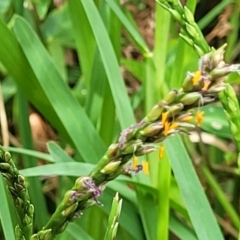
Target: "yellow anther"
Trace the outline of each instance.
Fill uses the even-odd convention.
[[[163,127],[165,124],[168,116],[168,112],[163,112],[162,115],[162,120],[161,120]]]
[[[171,124],[169,128],[169,130],[174,129],[176,129],[179,125],[179,123],[175,122]]]
[[[195,120],[198,126],[200,126],[203,121],[203,117],[204,111],[198,111],[196,115],[196,116]]]
[[[192,79],[192,82],[194,86],[198,84],[201,78],[201,74],[200,71],[196,71]]]
[[[142,161],[143,171],[145,175],[149,175],[149,165],[148,161]]]
[[[208,81],[204,81],[204,85],[202,89],[200,90],[204,91],[207,91],[211,83],[211,82],[207,80]]]
[[[169,131],[170,125],[170,123],[169,122],[165,122],[164,127],[164,136],[167,136]]]
[[[134,156],[132,162],[132,168],[135,169],[137,167],[138,163],[138,157]]]
[[[192,120],[193,118],[193,116],[187,116],[183,118],[179,121],[184,122],[188,122]]]
[[[163,157],[164,152],[165,150],[165,146],[162,145],[159,149],[159,159],[162,159]]]

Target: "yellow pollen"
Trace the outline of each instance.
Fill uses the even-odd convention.
[[[203,121],[203,117],[204,111],[198,111],[196,115],[196,116],[195,120],[198,126],[200,126]]]
[[[169,131],[170,125],[170,123],[169,122],[165,122],[164,127],[164,136],[167,136]]]
[[[162,145],[159,149],[159,159],[162,159],[163,157],[164,152],[165,150],[165,146]]]
[[[179,125],[179,123],[175,122],[171,124],[169,128],[169,130],[174,129],[176,129]]]
[[[163,113],[162,114],[162,121],[161,121],[163,126],[164,126],[167,119],[168,113],[169,112],[165,112]]]
[[[149,165],[148,161],[142,161],[143,171],[145,175],[149,175]]]
[[[209,81],[204,81],[204,85],[202,89],[200,90],[205,91],[207,91],[209,86],[210,86],[211,82]]]
[[[193,118],[193,116],[188,116],[184,117],[182,120],[181,118],[181,122],[188,122],[192,120]]]
[[[137,167],[138,163],[138,157],[134,156],[132,162],[132,168],[135,169]]]
[[[194,86],[198,84],[201,78],[201,74],[200,71],[196,71],[192,79],[192,82]]]

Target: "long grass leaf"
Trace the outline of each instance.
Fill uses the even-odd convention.
[[[35,212],[38,217],[36,219],[35,223],[39,230],[40,229],[41,229],[47,221],[48,219],[47,215],[48,215],[47,209],[44,196],[43,193],[41,183],[38,177],[36,177],[28,179],[29,187],[28,186],[29,190],[30,197],[32,202],[35,207]],[[25,97],[21,91],[22,90],[18,90],[17,96],[19,108],[18,120],[18,124],[20,136],[21,141],[23,146],[32,149],[34,148],[32,140],[32,136],[30,127],[29,118],[29,112],[28,103]],[[26,168],[33,167],[37,165],[37,162],[33,160],[31,156],[24,155],[22,159],[23,159],[23,166]]]
[[[0,184],[1,202],[0,215],[1,223],[3,230],[5,236],[7,240],[10,239],[15,239],[13,221],[11,217],[10,211],[10,207],[8,203],[8,199],[7,194],[3,180],[2,176],[0,174]]]
[[[82,156],[85,161],[97,162],[100,156],[103,154],[104,148],[103,144],[95,130],[81,107],[71,94],[53,63],[53,62],[46,50],[28,24],[21,17],[15,17],[14,25],[13,28],[19,42],[34,72],[38,79],[38,81],[45,93],[64,127],[69,134],[76,148]],[[91,151],[91,158],[89,158],[89,154]]]
[[[206,167],[202,166],[201,165],[201,169],[206,179],[206,180],[213,191],[215,193],[218,200],[222,206],[225,211],[228,215],[234,226],[237,228],[240,226],[240,218],[235,210],[232,206],[228,201],[226,197],[219,186],[216,180],[211,173]]]
[[[223,236],[218,225],[215,217],[210,206],[205,194],[204,193],[201,185],[195,172],[190,159],[179,136],[174,137],[170,138],[165,141],[170,162],[177,182],[184,201],[190,217],[192,223],[197,236],[199,240],[223,240]]]
[[[148,47],[140,34],[136,29],[131,23],[126,16],[122,10],[114,1],[110,0],[105,0],[106,2],[119,19],[123,25],[127,30],[136,44],[140,49],[142,53],[146,55],[150,54],[150,51]]]
[[[102,60],[106,73],[112,93],[116,109],[117,114],[122,130],[135,122],[133,112],[131,108],[129,99],[126,90],[122,77],[120,73],[119,66],[111,43],[107,32],[102,20],[96,7],[93,1],[83,0],[69,0],[69,6],[71,10],[71,16],[74,17],[79,16],[79,5],[83,7],[87,17],[86,21],[90,23]],[[83,36],[77,36],[80,37],[85,37]]]
[[[215,17],[223,11],[226,6],[227,6],[231,3],[235,1],[233,0],[225,0],[223,1],[222,1],[216,6],[207,14],[198,22],[198,25],[200,29],[204,29]]]

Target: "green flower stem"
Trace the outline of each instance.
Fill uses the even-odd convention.
[[[186,6],[182,6],[181,2],[178,0],[156,0],[156,2],[162,6],[165,9],[170,12],[172,16],[181,26],[181,30],[179,35],[191,46],[192,46],[198,55],[201,56],[210,51],[210,48],[203,35],[200,29],[194,19],[194,17],[191,11]]]
[[[119,224],[118,221],[120,215],[122,203],[122,199],[119,199],[119,196],[117,192],[114,198],[108,220],[107,230],[105,235],[104,240],[113,240],[116,236],[118,225]]]
[[[224,108],[225,113],[227,118],[228,119],[231,131],[233,133],[233,137],[236,143],[236,145],[239,153],[240,151],[240,110],[237,98],[234,90],[231,85],[227,84],[227,85],[224,91],[222,91],[219,95],[221,101]]]
[[[33,220],[34,208],[30,201],[30,200],[24,177],[20,175],[18,170],[15,165],[11,157],[10,153],[6,152],[0,147],[0,170],[7,183],[7,188],[14,202],[17,212],[19,219],[20,224],[16,226],[15,231],[16,239],[18,240],[29,239],[32,234],[33,228]]]
[[[226,85],[222,82],[222,78],[230,72],[240,69],[240,65],[228,65],[223,62],[224,46],[217,50],[212,49],[212,51],[205,55],[200,59],[199,70],[194,73],[188,73],[181,89],[177,90],[175,89],[169,92],[164,99],[154,106],[143,120],[136,124],[122,131],[117,142],[110,145],[107,151],[89,175],[85,177],[78,177],[73,188],[67,191],[62,201],[49,221],[41,231],[33,235],[31,239],[42,239],[46,240],[53,239],[58,234],[62,232],[70,221],[73,221],[82,214],[85,209],[95,204],[100,204],[97,199],[101,194],[108,182],[114,179],[122,173],[139,172],[143,167],[139,164],[135,169],[127,163],[134,156],[140,156],[145,155],[156,150],[156,144],[157,144],[173,134],[181,132],[186,133],[190,129],[195,127],[193,123],[188,121],[193,117],[192,109],[214,102],[218,99],[218,93],[225,89]],[[197,115],[197,123],[200,124],[202,120],[202,114]]]

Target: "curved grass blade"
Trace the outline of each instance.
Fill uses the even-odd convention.
[[[44,165],[20,170],[21,174],[27,177],[42,176],[60,175],[65,176],[87,176],[91,170],[92,170],[94,165],[88,163],[72,162],[64,162],[66,163],[61,163]]]
[[[147,45],[140,34],[137,30],[128,19],[124,13],[118,5],[114,1],[110,0],[105,0],[105,1],[109,6],[113,12],[114,12],[121,22],[133,39],[136,44],[139,48],[141,52],[145,55],[149,55],[150,53],[150,51]]]
[[[119,66],[111,43],[107,32],[103,22],[95,5],[93,1],[85,0],[69,0],[69,7],[73,21],[75,21],[80,14],[79,9],[83,8],[85,12],[86,16],[85,22],[89,23],[90,25],[96,41],[98,49],[100,53],[112,93],[114,101],[116,108],[117,115],[122,129],[128,127],[135,122],[133,113],[123,80],[119,70]],[[84,36],[77,36],[79,25],[73,24],[76,37],[80,37],[83,38]],[[80,55],[80,52],[77,53]]]
[[[10,207],[8,203],[8,200],[5,187],[4,185],[5,185],[4,181],[0,173],[0,184],[1,202],[0,215],[1,223],[5,237],[7,238],[5,239],[15,239],[15,236],[13,223],[10,212]]]
[[[222,12],[230,3],[234,2],[234,0],[224,0],[226,1],[222,1],[216,6],[207,14],[198,22],[198,25],[200,29],[204,29],[208,24],[210,24],[213,19],[217,17],[216,16]]]
[[[55,162],[55,160],[48,154],[40,152],[36,152],[38,151],[23,148],[7,147],[8,148],[4,148],[4,150],[19,154],[26,155],[36,158],[48,161],[49,162]]]
[[[92,162],[97,162],[103,153],[104,149],[104,146],[99,136],[96,132],[85,113],[77,101],[73,97],[64,82],[56,68],[51,58],[36,35],[32,30],[25,20],[19,17],[15,17],[13,28],[17,38],[38,80],[38,84],[40,85],[62,124],[69,135],[76,148],[79,152],[85,161]],[[91,151],[91,158],[89,158],[89,154]]]
[[[54,142],[52,141],[51,141],[47,143],[47,147],[50,154],[57,163],[66,162],[73,162],[73,160],[70,156],[69,157],[65,151],[64,153],[64,150]]]
[[[199,240],[204,240],[208,239],[215,240],[222,240],[224,239],[211,208],[197,176],[195,172],[190,159],[179,136],[174,136],[176,137],[168,138],[165,142],[169,158],[174,174],[187,209],[192,223],[197,236]]]

